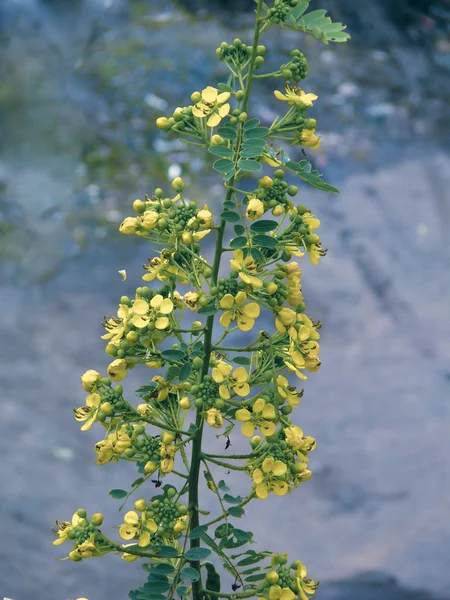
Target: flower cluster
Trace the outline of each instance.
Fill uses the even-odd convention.
[[[55,545],[73,541],[68,557],[75,562],[113,552],[127,562],[144,560],[149,579],[140,589],[129,592],[132,599],[148,597],[147,591],[159,598],[231,597],[228,592],[222,593],[220,579],[212,562],[202,562],[213,550],[236,579],[232,592],[242,585],[242,596],[270,600],[307,600],[315,594],[318,583],[307,577],[306,567],[298,560],[287,566],[287,556],[266,551],[236,550],[252,542],[253,533],[234,526],[233,519],[242,517],[249,502],[287,494],[312,477],[310,455],[317,442],[292,420],[305,390],[295,387],[293,374],[302,381],[320,368],[320,321],[314,322],[308,315],[302,284],[302,260],[317,266],[326,253],[318,233],[321,223],[311,209],[294,201],[300,190],[292,178],[328,192],[337,192],[304,157],[296,163],[278,143],[280,139],[312,149],[319,148],[315,119],[307,115],[319,96],[296,85],[309,73],[304,53],[296,49],[273,73],[261,73],[267,48],[258,42],[266,29],[278,23],[328,41],[342,31],[342,24],[331,25],[321,12],[303,17],[309,3],[296,0],[257,1],[254,42],[222,42],[215,53],[229,72],[229,79],[191,93],[189,104],[157,119],[157,127],[184,142],[206,148],[214,158],[213,169],[223,177],[225,197],[216,217],[208,194],[200,203],[190,199],[183,177],[175,177],[168,195],[160,188],[133,203],[134,216],[126,217],[118,229],[125,235],[136,235],[149,245],[149,257],[143,267],[143,284],[132,290],[122,268],[124,292],[115,315],[104,317],[102,337],[109,360],[105,376],[91,368],[80,377],[86,397],[73,413],[84,432],[95,426],[104,432],[94,448],[97,464],[112,466],[122,460],[134,474],[126,489],[111,489],[110,495],[126,504],[139,489],[162,488],[160,495],[142,493],[125,511],[118,528],[119,543],[109,539],[99,528],[104,518],[99,512],[88,519],[85,509],[77,510],[70,521],[57,522]],[[285,90],[273,89],[282,114],[269,124],[253,116],[250,96],[260,78],[284,79]],[[246,474],[249,488],[245,497],[229,494],[234,470]],[[132,368],[144,374],[145,381],[136,391],[137,401],[126,389]],[[248,440],[246,454],[232,454],[228,449],[237,434]],[[211,262],[201,254],[204,237],[215,238],[215,250]],[[204,492],[216,495],[219,514],[209,515],[209,505],[200,490],[204,478]],[[213,435],[204,443],[203,431],[210,426],[219,445],[225,437],[225,450],[218,454]],[[216,480],[215,469],[225,469],[225,479]],[[261,170],[258,181],[251,177]]]

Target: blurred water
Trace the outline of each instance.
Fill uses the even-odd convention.
[[[0,448],[9,461],[2,463],[0,594],[19,600],[55,600],[67,597],[122,598],[142,575],[116,559],[77,565],[52,561],[62,554],[51,547],[51,523],[83,503],[90,511],[104,510],[111,523],[117,520],[114,501],[106,499],[108,490],[134,478],[127,468],[94,466],[92,448],[97,433],[80,434],[70,410],[80,402],[79,372],[106,366],[99,323],[104,313],[112,313],[119,297],[137,285],[147,250],[140,244],[118,239],[117,226],[133,200],[167,181],[175,164],[189,183],[190,194],[212,204],[220,199],[222,186],[215,176],[205,175],[203,156],[170,141],[154,129],[155,117],[186,101],[190,93],[224,76],[213,55],[220,40],[248,36],[249,14],[238,18],[229,32],[227,18],[187,14],[170,2],[4,0],[0,5],[0,108],[2,145],[0,151],[0,306],[2,312],[0,378],[2,409]],[[302,199],[321,215],[328,255],[320,269],[305,268],[304,289],[311,315],[323,321],[323,369],[308,380],[299,419],[303,428],[319,440],[312,481],[282,504],[288,520],[279,523],[277,510],[257,505],[249,518],[255,525],[264,516],[267,525],[257,538],[262,545],[297,554],[309,564],[311,575],[329,583],[318,596],[327,599],[382,597],[388,599],[447,597],[450,539],[448,520],[450,478],[448,463],[450,327],[446,308],[450,300],[448,108],[449,91],[444,20],[430,23],[430,13],[408,24],[409,33],[386,21],[375,5],[366,2],[357,22],[353,3],[339,3],[335,12],[351,17],[357,29],[350,44],[329,49],[310,40],[301,44],[312,65],[306,88],[319,94],[316,113],[325,144],[313,161],[343,191],[339,197],[325,197],[302,187]],[[272,35],[267,67],[299,43],[297,35]],[[270,122],[276,111],[270,86],[256,100],[255,115]],[[301,523],[299,539],[293,539],[290,519]],[[130,279],[122,285],[116,269],[127,267]],[[360,575],[368,571],[383,571],[386,576]]]

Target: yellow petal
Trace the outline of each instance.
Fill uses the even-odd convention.
[[[144,547],[150,544],[150,533],[147,531],[143,531],[140,536],[139,539],[139,545],[140,547]]]
[[[290,588],[283,588],[280,595],[280,600],[293,600],[297,598],[297,597],[294,593]]]
[[[119,528],[119,534],[122,538],[123,539],[127,540],[132,539],[134,538],[137,531],[135,527],[130,525],[124,524]]]
[[[162,330],[166,329],[169,325],[169,319],[166,317],[160,317],[155,321],[155,325],[156,329],[161,330]]]
[[[127,278],[127,275],[126,270],[119,270],[118,272],[122,277],[124,282]]]
[[[247,381],[248,377],[248,374],[245,368],[246,367],[239,367],[234,371],[233,375],[233,379],[238,382],[243,382]]]
[[[233,390],[238,396],[243,397],[247,396],[250,392],[250,387],[248,383],[244,382],[245,383],[240,383],[233,386]]]
[[[156,309],[160,306],[164,299],[162,295],[160,294],[158,294],[152,298],[150,302],[151,307]]]
[[[148,312],[149,307],[147,303],[144,299],[139,298],[134,301],[132,309],[134,313],[138,314],[139,315],[144,315]]]
[[[221,316],[219,320],[220,323],[223,328],[226,329],[228,328],[230,324],[233,319],[233,314],[229,311],[225,311]]]
[[[272,600],[277,600],[280,598],[281,592],[281,587],[278,585],[272,585],[269,590],[269,599]]]
[[[227,103],[220,107],[218,113],[221,118],[223,118],[229,114],[230,110],[230,104]]]
[[[255,427],[252,421],[248,421],[242,424],[241,430],[242,434],[247,437],[251,437],[253,436],[255,431]]]
[[[241,291],[240,290],[237,294],[235,300],[237,305],[242,306],[247,299],[247,295],[245,292]]]
[[[260,307],[256,302],[252,302],[243,307],[242,312],[245,316],[250,317],[254,319],[258,317],[260,314]]]
[[[213,113],[208,119],[206,124],[210,127],[215,127],[220,124],[221,120],[221,118],[218,113]]]
[[[209,86],[203,90],[201,95],[203,101],[209,103],[207,104],[211,104],[215,103],[218,97],[218,90],[211,86]]]
[[[288,99],[288,97],[280,92],[281,91],[275,90],[274,93],[275,97],[280,100],[283,101],[287,101]]]
[[[232,366],[222,361],[218,361],[220,362],[217,365],[217,366],[224,376],[227,377],[230,373],[232,370]]]
[[[267,473],[271,472],[273,469],[275,461],[274,461],[273,457],[267,457],[263,462],[262,466],[262,470]]]
[[[276,432],[276,428],[275,424],[268,421],[264,421],[261,425],[260,428],[264,436],[268,437],[272,436]]]
[[[287,483],[282,481],[278,482],[274,482],[273,484],[272,491],[278,496],[283,496],[287,493],[289,489]]]
[[[263,475],[262,471],[258,468],[256,468],[253,472],[253,473],[252,477],[254,482],[257,484],[262,482],[263,480]]]
[[[263,482],[256,485],[256,494],[258,498],[262,499],[266,499],[268,496],[268,489],[266,483]]]
[[[136,525],[139,523],[139,519],[138,514],[134,511],[130,511],[125,514],[124,518],[124,522],[127,524]]]
[[[217,103],[219,104],[223,104],[228,101],[230,97],[230,93],[228,92],[221,92],[217,97]]]
[[[251,414],[249,410],[245,408],[241,409],[238,409],[235,414],[235,417],[238,421],[245,422],[249,421],[251,418]]]
[[[220,383],[224,381],[224,376],[220,369],[216,367],[214,367],[212,371],[212,376],[213,380],[217,383]]]
[[[161,303],[158,309],[160,313],[165,314],[169,314],[173,311],[174,307],[173,303],[169,298],[165,298]]]
[[[152,519],[148,519],[146,522],[146,526],[148,530],[152,533],[155,533],[157,530],[157,526],[156,522]]]
[[[283,475],[286,473],[287,469],[287,465],[283,462],[277,459],[274,463],[272,470],[273,474],[277,476]]]
[[[262,411],[262,414],[265,419],[274,419],[275,417],[275,409],[273,405],[270,404],[266,404],[268,405],[265,405]]]
[[[81,431],[85,431],[90,430],[95,421],[96,414],[94,412],[94,414],[89,416],[89,417],[81,427],[80,429]]]
[[[255,321],[253,318],[248,317],[240,315],[237,318],[237,322],[238,328],[242,331],[249,331],[254,327]]]
[[[301,325],[299,330],[298,331],[298,339],[302,341],[304,341],[308,339],[310,334],[310,332],[309,328],[304,325]]]
[[[233,296],[230,294],[225,294],[221,300],[220,301],[220,307],[224,309],[231,309],[233,305],[235,300]]]
[[[219,386],[219,394],[221,398],[226,400],[230,399],[231,395],[229,390],[227,386],[223,384]]]
[[[266,404],[264,399],[260,398],[254,402],[254,403],[252,408],[254,413],[259,413],[264,409],[265,405]]]
[[[86,398],[86,406],[91,407],[98,407],[101,401],[101,396],[97,393],[90,393]]]
[[[204,112],[201,108],[196,105],[194,107],[193,105],[192,111],[193,115],[199,118],[203,118],[205,117],[205,113]]]
[[[136,327],[142,328],[144,327],[148,324],[150,320],[149,316],[136,314],[137,315],[134,315],[131,321]]]

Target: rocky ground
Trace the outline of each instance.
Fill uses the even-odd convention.
[[[310,49],[314,86],[323,103],[316,111],[324,133],[324,150],[315,161],[342,193],[334,198],[302,189],[304,199],[322,218],[321,235],[330,252],[319,268],[304,267],[304,290],[310,315],[322,321],[322,369],[309,377],[298,416],[299,424],[319,441],[311,460],[314,478],[286,500],[255,503],[247,518],[260,546],[286,552],[305,561],[312,576],[322,579],[318,600],[448,600],[450,535],[449,516],[450,469],[449,456],[450,323],[447,312],[450,301],[450,157],[445,146],[448,124],[444,111],[449,94],[442,63],[398,34],[391,46],[369,45],[360,40],[343,49]],[[139,158],[121,151],[121,159],[130,169],[120,181],[124,191],[119,203],[106,183],[110,163],[99,172],[88,160],[92,142],[88,129],[103,130],[102,145],[109,151],[123,132],[117,128],[126,105],[125,122],[136,123],[139,98],[130,98],[122,65],[111,81],[118,83],[108,94],[98,88],[99,73],[118,42],[142,35],[142,53],[159,45],[161,58],[148,65],[146,118],[160,113],[166,102],[176,105],[187,91],[200,86],[216,71],[211,63],[198,70],[206,47],[213,48],[225,25],[192,21],[192,51],[185,80],[175,87],[167,73],[183,57],[160,42],[181,34],[186,15],[162,8],[151,21],[130,20],[119,11],[109,22],[109,32],[82,29],[91,11],[77,13],[79,21],[61,20],[46,2],[48,14],[67,29],[30,29],[31,11],[12,21],[27,38],[10,38],[3,65],[22,65],[21,105],[2,129],[9,133],[0,157],[3,179],[0,299],[0,391],[2,403],[0,446],[0,595],[17,600],[59,600],[84,596],[90,600],[125,600],[127,591],[143,577],[139,569],[113,557],[81,563],[55,562],[65,551],[51,546],[54,519],[66,519],[77,506],[106,513],[106,523],[118,523],[116,504],[106,493],[136,478],[127,465],[99,467],[94,464],[95,429],[81,434],[71,412],[83,400],[78,376],[88,368],[106,367],[100,324],[103,314],[113,312],[119,296],[139,283],[140,265],[147,258],[145,246],[117,239],[116,224],[128,207],[123,197],[136,193],[129,180],[146,181],[145,173],[130,168]],[[185,170],[186,154],[138,127],[134,134],[148,139],[142,152],[169,151],[157,168],[165,177],[170,162]],[[58,62],[51,54],[75,22],[77,48],[70,47]],[[262,119],[273,115],[272,103],[256,107]],[[21,116],[31,125],[29,138],[20,128]],[[116,270],[128,270],[129,280],[122,284]],[[187,174],[196,190],[198,176],[195,170]],[[47,77],[31,94],[32,81]],[[133,374],[128,389],[144,375]],[[47,67],[54,60],[61,74]],[[233,450],[243,443],[234,435]],[[205,494],[205,508],[214,504]],[[52,209],[60,199],[64,209]],[[137,86],[140,72],[132,71]],[[284,41],[275,40],[281,53]],[[88,228],[89,215],[96,226]]]

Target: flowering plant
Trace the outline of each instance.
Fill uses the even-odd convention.
[[[153,255],[144,266],[143,280],[153,284],[137,287],[132,297],[122,295],[116,316],[104,317],[106,352],[112,359],[105,376],[91,369],[80,378],[88,397],[74,413],[83,431],[100,424],[106,434],[95,446],[98,465],[128,460],[139,473],[130,490],[114,489],[109,495],[126,503],[132,494],[141,495],[123,517],[118,532],[122,542],[114,542],[100,529],[104,518],[100,512],[88,517],[84,509],[78,509],[70,521],[57,522],[55,544],[72,543],[68,556],[73,562],[114,552],[127,562],[142,560],[147,573],[147,582],[129,593],[130,600],[162,600],[175,598],[258,598],[268,600],[307,600],[315,594],[318,583],[307,576],[307,569],[299,559],[289,563],[287,555],[245,548],[253,539],[253,533],[234,526],[250,501],[285,495],[312,476],[308,456],[317,443],[290,419],[303,394],[287,378],[294,373],[301,382],[320,367],[319,353],[320,323],[312,321],[305,313],[300,264],[292,258],[308,256],[315,266],[326,253],[317,232],[321,223],[307,206],[293,203],[299,188],[284,181],[287,172],[321,191],[336,192],[306,160],[292,161],[277,140],[314,149],[320,145],[315,120],[307,114],[318,96],[299,87],[309,68],[301,50],[293,50],[287,63],[273,73],[257,73],[265,63],[266,47],[259,42],[266,29],[278,25],[309,33],[325,43],[347,41],[344,25],[332,22],[324,10],[308,11],[308,0],[274,0],[270,5],[257,0],[254,40],[250,46],[238,39],[219,45],[217,56],[231,72],[227,81],[191,94],[191,104],[157,120],[157,126],[186,142],[204,147],[215,157],[214,170],[223,175],[225,196],[220,214],[215,216],[208,205],[187,200],[184,181],[178,176],[172,183],[173,196],[159,189],[132,204],[137,216],[127,217],[119,227],[123,234],[140,236],[150,244]],[[267,127],[249,115],[252,85],[265,77],[285,82],[284,91],[274,90],[284,114]],[[137,406],[126,399],[122,383],[130,370],[142,365],[153,372],[149,382],[136,391],[141,401]],[[218,467],[240,472],[248,476],[248,494],[233,496],[224,480],[216,480]],[[202,473],[208,489],[216,496],[220,514],[206,519],[199,492]],[[207,451],[202,443],[205,426],[216,430],[227,441],[223,454]],[[272,317],[272,331],[260,330],[244,345],[226,345],[255,328],[263,310]],[[229,454],[230,436],[238,421],[244,437],[251,440],[246,454]],[[212,263],[201,253],[201,240],[214,234],[216,242]],[[216,566],[220,563],[235,581],[224,593]],[[264,167],[274,169],[252,184],[252,176]],[[219,269],[228,259],[230,271],[220,278]],[[152,482],[161,490],[149,497],[148,485]],[[232,226],[235,234],[226,246],[224,240]],[[240,180],[250,181],[248,190],[241,189]],[[215,565],[205,559],[214,554]]]

